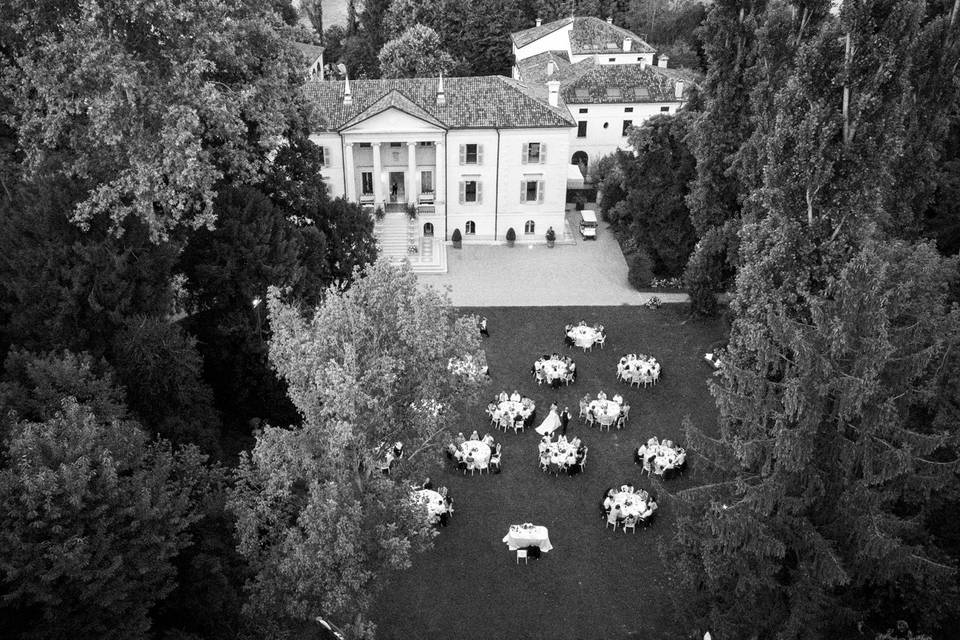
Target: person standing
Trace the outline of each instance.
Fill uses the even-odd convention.
[[[561,429],[561,434],[565,436],[567,431],[567,428],[571,418],[568,407],[565,407],[563,411],[560,415]]]
[[[482,316],[479,323],[480,331],[481,336],[490,337],[487,327],[487,318]]]

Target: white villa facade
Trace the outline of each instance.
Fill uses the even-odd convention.
[[[458,228],[465,242],[503,241],[512,227],[518,240],[542,241],[549,226],[559,234],[563,229],[570,132],[576,126],[565,110],[538,99],[522,84],[502,76],[465,78],[432,78],[309,82],[305,91],[315,106],[311,139],[324,150],[324,176],[332,194],[388,212],[402,211],[408,206],[416,206],[418,236],[449,240]]]
[[[553,101],[553,94],[558,94],[557,103],[565,107],[577,126],[570,131],[570,163],[584,167],[619,148],[628,149],[627,128],[641,124],[652,116],[675,113],[687,98],[693,83],[689,73],[667,68],[668,58],[661,55],[654,66],[655,50],[637,35],[610,22],[591,17],[571,17],[544,24],[511,35],[515,60],[513,76],[528,86],[539,97]],[[582,180],[572,171],[569,187],[582,186]]]

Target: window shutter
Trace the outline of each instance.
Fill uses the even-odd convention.
[[[459,204],[465,204],[466,185],[465,181],[459,181]],[[461,145],[461,149],[463,148]]]
[[[540,163],[542,164],[546,162],[546,147],[545,143],[540,143]]]
[[[482,204],[482,182],[478,181],[476,183],[476,200],[477,204]]]
[[[482,161],[483,153],[483,146],[479,144],[477,146],[477,165],[482,164],[483,160]]]
[[[522,143],[522,155],[521,160],[522,164],[527,164],[529,155],[529,143]]]
[[[323,167],[329,167],[331,163],[330,162],[330,147],[322,147],[323,163]]]
[[[526,181],[521,181],[521,194],[520,201],[521,203],[526,202]]]
[[[464,165],[466,161],[466,145],[462,144],[459,147],[459,164]]]
[[[540,180],[542,181],[538,181],[537,188],[537,202],[541,204],[544,200],[544,181]]]

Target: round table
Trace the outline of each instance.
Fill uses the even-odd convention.
[[[491,455],[491,448],[484,442],[477,440],[467,440],[459,447],[463,454],[464,454],[468,469],[478,469],[488,466]]]
[[[547,382],[552,384],[556,381],[564,381],[568,373],[568,366],[565,360],[549,358],[536,361],[534,368],[544,377]]]
[[[442,495],[435,491],[427,489],[415,490],[411,493],[412,500],[426,507],[430,519],[435,522],[439,520],[440,516],[447,511],[446,503]]]
[[[651,356],[641,354],[633,358],[625,356],[626,360],[617,364],[618,372],[629,383],[634,381],[644,384],[654,383],[658,380],[661,369],[661,365],[656,359]]]
[[[576,461],[577,447],[568,442],[562,442],[558,441],[547,444],[544,451],[549,455],[549,460],[550,464],[562,467],[564,465],[573,465]]]
[[[585,349],[590,348],[600,338],[601,334],[598,330],[593,327],[588,326],[578,325],[567,331],[566,335],[571,338],[576,346]]]
[[[612,509],[617,506],[621,507],[619,512],[621,517],[635,517],[641,519],[647,519],[653,512],[649,510],[648,501],[642,499],[640,495],[636,493],[625,491],[618,491],[614,497]]]
[[[498,402],[496,411],[494,415],[495,419],[499,422],[500,418],[505,414],[510,417],[511,422],[515,421],[518,415],[522,417],[525,422],[528,420],[535,410],[535,405],[529,398],[526,402],[509,400]]]
[[[664,471],[674,469],[678,464],[681,453],[679,448],[671,447],[661,444],[654,445],[644,445],[638,448],[638,456],[645,461],[653,455],[653,459],[651,465],[653,473],[659,475],[663,475]]]
[[[593,412],[597,420],[600,424],[607,425],[613,424],[620,415],[621,411],[621,405],[609,399],[603,400],[595,400],[590,402],[589,407]]]

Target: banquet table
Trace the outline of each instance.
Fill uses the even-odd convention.
[[[557,380],[563,381],[567,374],[568,370],[567,364],[564,360],[556,359],[550,359],[538,361],[543,376],[549,384]]]
[[[439,520],[441,514],[445,513],[447,509],[445,501],[442,495],[435,491],[427,489],[416,490],[411,493],[411,497],[420,504],[426,506],[428,514],[433,522]]]
[[[496,412],[493,416],[498,422],[505,412],[513,422],[519,414],[526,423],[535,410],[535,405],[529,401],[525,403],[521,401],[506,400],[498,403]]]
[[[535,546],[539,547],[542,552],[549,552],[553,547],[549,539],[547,528],[543,526],[529,525],[512,525],[502,540],[502,542],[506,543],[511,551],[528,547]]]
[[[600,332],[593,327],[579,325],[574,327],[567,332],[567,336],[571,338],[576,346],[586,349],[591,347],[600,337]]]
[[[576,461],[576,457],[577,447],[573,446],[570,442],[561,442],[551,442],[545,446],[545,450],[550,458],[550,463],[555,465],[572,464]]]
[[[648,501],[642,500],[640,495],[629,491],[618,491],[613,499],[614,506],[620,506],[620,515],[624,517],[629,517],[631,516],[644,519],[652,515],[652,512],[648,513]]]
[[[640,356],[634,359],[629,359],[623,364],[618,364],[618,370],[628,382],[637,381],[643,383],[648,383],[655,382],[659,377],[661,369],[660,363],[654,358],[650,356]]]
[[[491,448],[486,443],[476,440],[466,440],[460,447],[465,457],[469,469],[478,469],[488,464],[491,456]]]
[[[604,425],[609,425],[614,423],[621,413],[621,406],[619,403],[609,400],[594,400],[590,402],[589,407],[594,413],[598,422]]]
[[[640,457],[645,460],[650,457],[651,452],[654,456],[652,464],[655,473],[662,475],[665,470],[671,470],[676,467],[680,451],[675,448],[660,444],[654,445],[645,445],[638,450]]]

